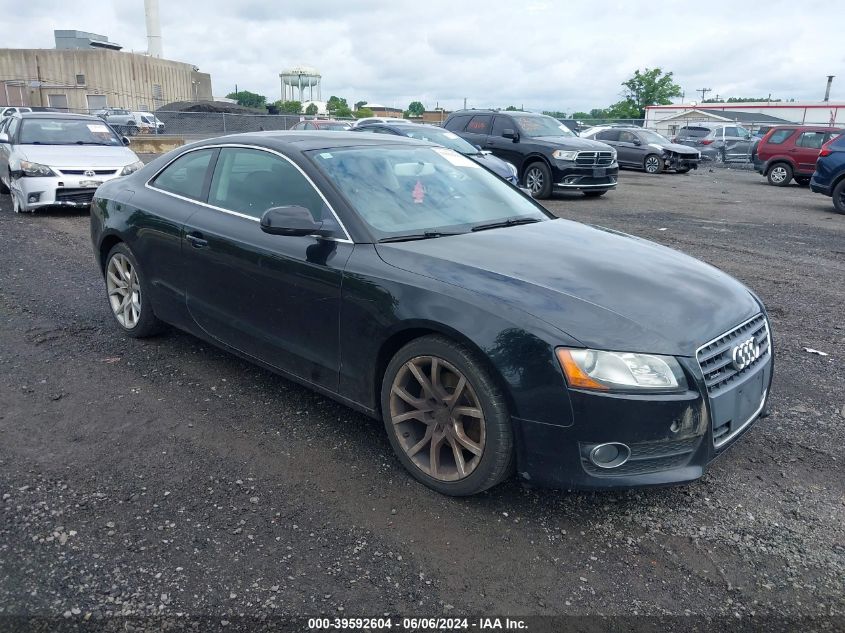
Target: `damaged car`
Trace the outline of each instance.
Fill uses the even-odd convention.
[[[603,142],[616,149],[618,162],[621,167],[639,169],[651,174],[656,174],[668,170],[683,174],[697,168],[701,158],[700,153],[694,148],[684,145],[675,144],[656,132],[635,126],[598,126],[585,131],[581,136]]]

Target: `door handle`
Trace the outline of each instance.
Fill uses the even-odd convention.
[[[186,238],[191,244],[194,248],[202,248],[208,246],[208,241],[204,239],[200,233],[193,232],[186,235]]]

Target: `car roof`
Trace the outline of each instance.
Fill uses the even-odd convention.
[[[99,122],[103,122],[96,116],[64,112],[21,112],[16,115],[23,119],[66,119],[89,120],[95,120]]]
[[[832,126],[816,125],[804,125],[795,123],[797,124],[785,125],[770,126],[770,130],[774,130],[774,131],[786,129],[800,129],[806,131],[842,131],[842,128],[837,128]]]
[[[479,109],[468,109],[466,110],[459,110],[452,112],[449,116],[451,117],[457,115],[489,114],[493,115],[494,114],[529,116],[537,117],[548,116],[541,113],[529,112],[525,111],[505,110]]]
[[[279,150],[293,150],[301,152],[320,149],[386,145],[405,145],[436,146],[435,144],[403,136],[392,136],[365,132],[289,130],[285,131],[264,131],[230,135],[204,140],[191,145],[194,148],[210,145],[235,144],[251,144]]]

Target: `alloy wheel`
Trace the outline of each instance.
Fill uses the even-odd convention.
[[[770,178],[772,182],[778,184],[782,183],[786,180],[787,174],[786,169],[782,166],[775,166],[770,173]]]
[[[525,176],[526,187],[531,190],[534,195],[538,193],[544,188],[544,175],[540,169],[532,166],[527,172]]]
[[[646,172],[651,173],[656,173],[660,170],[661,166],[661,162],[659,158],[655,156],[649,156],[645,163],[645,168]]]
[[[137,271],[128,258],[120,253],[116,253],[109,261],[107,268],[106,283],[110,305],[117,320],[125,329],[131,329],[136,326],[141,315],[141,290]]]
[[[457,481],[466,478],[476,469],[483,455],[486,441],[486,427],[484,414],[477,394],[465,375],[449,362],[434,356],[418,356],[405,363],[396,374],[390,392],[390,414],[393,430],[402,449],[415,466],[432,478],[442,481]]]

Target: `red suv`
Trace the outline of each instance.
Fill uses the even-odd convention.
[[[766,176],[769,184],[777,186],[787,186],[794,177],[798,185],[807,185],[813,173],[822,145],[842,132],[841,129],[823,126],[775,126],[762,139],[757,148],[757,163],[759,173]]]

